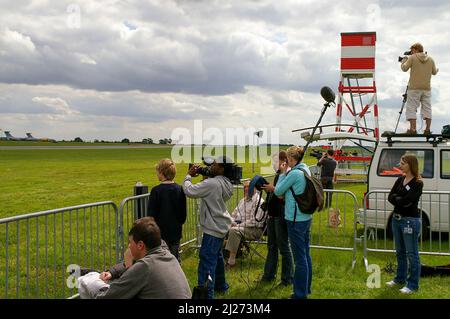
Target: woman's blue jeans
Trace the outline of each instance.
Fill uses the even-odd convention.
[[[421,227],[421,222],[420,218],[402,217],[399,220],[394,217],[392,219],[392,230],[395,244],[398,268],[397,269],[397,274],[394,280],[397,283],[402,284],[406,283],[406,287],[412,290],[418,290],[419,288],[420,269],[421,269],[418,244]]]
[[[288,234],[294,259],[295,267],[293,286],[294,290],[293,299],[304,299],[311,293],[312,273],[312,262],[310,254],[310,230],[312,219],[308,220],[310,221],[296,222],[286,221],[288,230]]]

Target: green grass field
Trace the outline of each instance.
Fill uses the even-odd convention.
[[[158,183],[154,168],[159,159],[171,156],[171,151],[169,147],[149,149],[15,150],[0,150],[0,218],[74,205],[110,200],[119,205],[124,198],[133,195],[133,186],[139,181],[151,187]],[[70,262],[74,262],[60,245],[59,239],[63,237],[67,246],[71,240],[77,242],[75,228],[69,233],[69,219],[62,220],[50,218],[49,229],[44,231],[43,226],[32,223],[20,226],[20,258],[14,259],[17,248],[16,235],[12,225],[10,230],[10,258],[8,262],[10,275],[18,273],[21,280],[31,274],[30,297],[34,296],[33,291],[39,286],[39,296],[44,296],[45,268],[33,269],[33,264],[40,264],[46,253],[50,258],[50,268],[58,269],[58,278],[50,278],[50,285],[57,282],[57,291],[49,290],[49,297],[67,297],[70,293],[59,280],[65,276],[64,267]],[[370,289],[366,286],[367,273],[362,263],[362,247],[358,244],[358,262],[355,270],[351,269],[352,253],[348,252],[313,249],[314,278],[312,298],[399,298],[398,292],[386,288]],[[270,284],[261,285],[256,282],[262,272],[264,260],[251,253],[239,261],[239,266],[227,274],[231,289],[223,298],[284,298],[290,296],[291,288],[280,289]],[[336,229],[327,228],[327,211],[315,215],[312,244],[352,247],[353,229],[353,210],[344,211],[344,202],[349,208],[354,204],[350,196],[339,195],[335,199],[343,218],[343,227]],[[427,278],[421,280],[421,291],[409,298],[450,298],[450,278]],[[192,287],[196,284],[196,275],[198,260],[194,249],[187,249],[183,256],[183,268]],[[80,216],[71,218],[80,222],[80,234],[82,227],[96,239],[101,238],[104,228],[99,230],[95,225],[102,216],[102,211],[92,214],[92,219]],[[369,263],[379,265],[382,269],[395,260],[394,254],[370,253]],[[356,204],[361,207],[365,184],[337,184],[338,189],[349,190],[357,196]],[[4,296],[5,284],[4,239],[0,243],[0,296]],[[49,252],[41,250],[27,261],[25,257],[27,249],[45,244],[44,234],[48,234]],[[422,262],[433,265],[449,263],[449,257],[438,257],[422,256]],[[101,254],[91,261],[89,256],[80,256],[81,262],[86,259],[88,264],[103,265],[110,256]],[[38,242],[26,241],[23,233],[27,227],[40,235]],[[178,171],[176,181],[180,183],[184,178],[188,164],[177,164]],[[245,177],[253,176],[251,163],[243,164]],[[93,242],[81,239],[72,247],[83,252],[85,242]],[[383,271],[381,283],[390,280],[392,275]],[[107,246],[89,247],[88,252],[106,249]],[[26,296],[27,288],[20,286],[20,297]],[[258,245],[257,250],[265,256],[265,245]],[[310,165],[317,161],[308,156],[305,160]],[[7,285],[16,290],[14,279]],[[4,238],[5,230],[0,227],[0,238]],[[255,175],[261,171],[258,163],[255,167]],[[363,228],[358,225],[358,236]],[[40,275],[33,277],[34,271]],[[15,290],[9,296],[14,297]],[[320,229],[321,236],[316,235]]]

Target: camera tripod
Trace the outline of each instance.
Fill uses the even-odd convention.
[[[408,86],[406,86],[406,89],[404,94],[402,95],[403,99],[401,109],[399,113],[399,116],[395,127],[394,134],[396,133],[398,126],[403,110],[406,103],[407,99]]]

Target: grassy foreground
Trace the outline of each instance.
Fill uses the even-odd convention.
[[[450,277],[443,277],[421,278],[420,283],[420,289],[415,295],[404,296],[399,293],[398,289],[385,287],[385,282],[392,280],[395,274],[386,272],[391,263],[396,264],[394,254],[369,254],[369,264],[377,264],[381,270],[380,288],[368,288],[367,283],[368,277],[372,274],[365,271],[362,260],[362,249],[358,251],[358,263],[353,271],[351,266],[352,254],[348,252],[334,251],[318,249],[312,249],[313,272],[312,293],[309,298],[326,299],[330,298],[337,299],[359,299],[363,298],[374,299],[395,299],[399,298],[410,299],[450,299]],[[292,287],[277,287],[280,281],[280,270],[276,281],[272,283],[257,283],[263,274],[264,260],[253,252],[241,259],[237,259],[237,266],[226,273],[226,278],[231,288],[226,294],[217,296],[217,298],[238,298],[281,299],[288,298],[292,293]],[[190,250],[183,257],[183,268],[188,278],[191,287],[195,286],[197,281],[197,271],[198,260],[196,251]],[[421,256],[421,262],[432,265],[446,262],[445,258]],[[265,256],[266,252],[265,246],[261,245],[257,247],[258,252]]]

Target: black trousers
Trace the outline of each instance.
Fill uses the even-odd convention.
[[[324,189],[332,189],[334,188],[333,183],[333,177],[321,177],[321,179],[322,185]],[[326,195],[325,203],[324,207],[327,208],[331,206],[332,202],[332,194],[331,192],[327,192]]]

